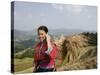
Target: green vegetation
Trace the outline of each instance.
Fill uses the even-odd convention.
[[[14,45],[15,53],[22,51],[27,48],[31,48],[35,45],[33,44],[37,42],[34,41],[34,39],[28,39],[30,40],[25,40],[18,42],[20,41],[16,42],[15,43],[15,47]]]
[[[14,72],[17,72],[22,71],[29,68],[33,67],[33,58],[29,58],[17,59],[15,57],[14,62]]]
[[[97,33],[93,33],[86,32],[82,33],[82,34],[86,36],[88,40],[88,43],[91,45],[97,45]]]
[[[15,48],[13,49],[15,49],[15,53],[19,52],[25,49],[26,47],[23,45],[19,44],[15,44]]]
[[[33,58],[34,53],[34,49],[30,48],[26,48],[28,49],[24,49],[24,50],[19,52],[15,54],[15,58],[21,59],[26,57]]]

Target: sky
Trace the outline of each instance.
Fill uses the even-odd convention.
[[[14,29],[23,30],[32,30],[38,28],[38,26],[42,25],[46,25],[49,29],[60,29],[62,28],[67,29],[71,29],[88,30],[97,31],[97,8],[96,6],[80,5],[63,4],[48,3],[44,3],[28,2],[21,2],[17,1],[16,3],[15,1],[14,8]]]

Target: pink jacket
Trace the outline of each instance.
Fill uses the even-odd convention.
[[[35,48],[35,52],[34,52],[34,62],[35,62],[35,64],[38,64],[38,66],[40,66],[40,67],[44,67],[44,68],[51,68],[55,66],[55,58],[56,58],[57,52],[59,50],[57,49],[56,45],[53,45],[53,47],[51,51],[48,55],[47,53],[44,52],[47,51],[48,47],[47,47],[47,43],[44,43],[43,45],[42,48],[41,48],[41,43],[37,44],[36,48]],[[40,49],[41,48],[41,49]]]

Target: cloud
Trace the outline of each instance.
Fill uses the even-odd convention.
[[[68,5],[62,4],[64,5],[60,4],[52,4],[52,7],[60,11],[62,11],[66,10],[68,12],[76,14],[80,14],[82,11],[84,7],[83,5]]]
[[[68,7],[68,5],[65,7],[67,11],[77,14],[80,14],[82,11],[84,7],[85,6],[79,5],[69,5]]]
[[[64,6],[59,4],[52,4],[52,7],[60,11],[63,11],[64,10]]]

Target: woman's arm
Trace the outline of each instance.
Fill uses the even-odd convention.
[[[48,49],[46,52],[48,54],[52,51],[53,47],[51,40],[51,38],[47,33],[46,38]]]
[[[47,33],[47,42],[48,50],[45,52],[50,55],[51,58],[55,59],[57,55],[57,51],[58,51],[56,44],[53,43],[51,38]]]

